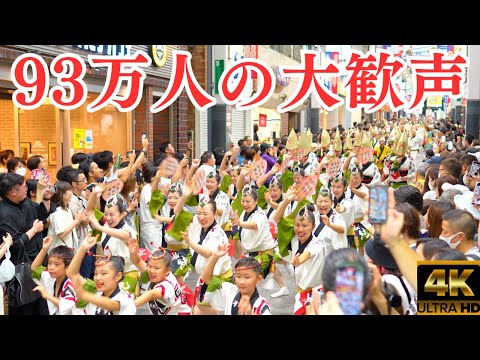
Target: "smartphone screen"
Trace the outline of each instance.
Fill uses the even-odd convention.
[[[338,269],[336,273],[335,292],[341,308],[345,315],[359,315],[362,311],[362,301],[364,273],[353,266],[347,266]]]
[[[469,175],[473,177],[478,177],[480,174],[480,162],[474,161],[473,161],[471,165]]]
[[[480,182],[475,185],[475,187],[472,202],[472,204],[473,206],[480,205]]]
[[[372,224],[381,224],[386,223],[387,219],[388,199],[388,186],[381,184],[374,184],[369,189],[369,222]]]
[[[146,133],[142,133],[142,142],[147,138],[147,134]]]

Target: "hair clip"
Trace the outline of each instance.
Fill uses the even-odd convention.
[[[202,208],[207,205],[210,201],[210,197],[208,195],[204,194],[201,201],[199,203],[200,207],[202,207]]]
[[[110,208],[114,205],[116,205],[118,202],[117,194],[114,194],[107,199],[106,204],[107,207]]]
[[[269,185],[272,186],[272,185],[279,186],[280,182],[280,180],[275,176],[273,176],[271,180]]]
[[[178,182],[173,183],[170,187],[169,192],[173,192],[171,193],[178,192],[181,188],[181,184]]]
[[[253,189],[253,187],[245,187],[242,191],[242,196],[250,195],[252,193]]]
[[[207,177],[207,178],[211,178],[209,179],[216,177],[216,170],[214,170],[208,174]]]
[[[300,221],[304,221],[307,216],[308,216],[308,212],[310,212],[307,205],[306,205],[299,211],[297,216]],[[301,213],[303,214],[300,214]]]
[[[159,248],[155,247],[158,250],[154,252],[154,253],[150,255],[150,260],[159,260],[165,257],[166,255],[166,249],[162,247]],[[158,251],[162,252],[161,253],[160,255],[152,255]]]
[[[334,182],[338,182],[342,180],[343,178],[342,173],[340,172],[338,172],[334,177],[332,180]]]
[[[104,251],[108,250],[110,253],[111,254],[107,255],[105,253],[101,255],[91,254],[92,255],[97,258],[99,259],[97,261],[96,259],[95,265],[98,266],[102,265],[106,262],[110,261],[110,260],[113,255],[111,251],[107,246],[104,250]]]

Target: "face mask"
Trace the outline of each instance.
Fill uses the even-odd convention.
[[[446,241],[449,245],[451,249],[455,249],[460,243],[462,241],[455,242],[457,243],[452,243],[451,240],[455,237],[461,233],[459,232],[448,237],[440,236],[439,235],[439,239]]]
[[[430,181],[428,184],[430,190],[434,190],[436,188],[434,187],[435,181]]]
[[[26,173],[26,169],[27,168],[23,167],[18,169],[15,171],[15,173],[24,177],[25,177]]]

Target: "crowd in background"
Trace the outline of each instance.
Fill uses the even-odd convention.
[[[31,155],[26,162],[11,150],[0,150],[0,264],[0,274],[6,315],[34,314],[91,315],[149,313],[154,315],[247,314],[272,314],[268,299],[257,287],[263,281],[274,282],[280,289],[270,297],[292,296],[295,300],[290,314],[362,314],[403,315],[416,313],[416,260],[480,260],[480,251],[477,244],[480,215],[480,196],[476,187],[480,180],[480,143],[477,134],[465,134],[464,129],[450,118],[442,119],[412,117],[361,121],[348,130],[340,126],[314,134],[292,129],[289,135],[274,139],[259,139],[256,126],[253,137],[247,136],[229,149],[215,148],[194,159],[190,147],[186,153],[177,153],[170,142],[161,144],[153,160],[146,158],[150,142],[143,138],[142,148],[117,155],[108,150],[91,153],[74,153],[69,164],[49,175],[42,155]],[[30,262],[37,298],[27,304],[17,305],[7,291],[14,279],[8,276],[6,261],[16,264]],[[378,185],[389,187],[386,195],[369,209],[372,188]],[[372,210],[384,209],[387,217],[379,223],[373,220]],[[294,276],[296,292],[289,291],[284,278],[287,273]],[[184,281],[192,274],[199,278],[191,290]]]

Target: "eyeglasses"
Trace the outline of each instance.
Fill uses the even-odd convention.
[[[87,181],[86,177],[85,179],[80,179],[75,181],[75,182],[80,183],[88,182]]]

